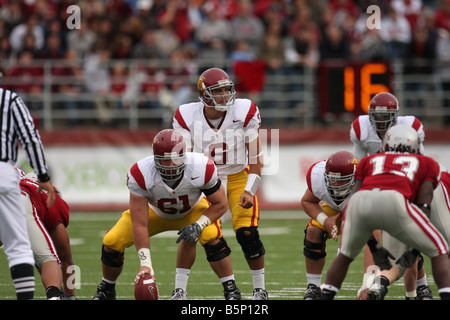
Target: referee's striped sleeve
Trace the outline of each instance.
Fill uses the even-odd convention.
[[[39,134],[34,124],[33,119],[28,109],[22,99],[17,95],[11,100],[12,106],[11,104],[12,113],[16,127],[19,140],[26,152],[30,164],[38,176],[47,173],[47,168],[44,153],[42,142]]]

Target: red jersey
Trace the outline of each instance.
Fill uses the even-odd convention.
[[[69,207],[67,204],[59,195],[55,194],[56,199],[52,207],[48,208],[46,204],[47,198],[47,193],[44,191],[38,192],[39,184],[33,180],[21,178],[20,183],[20,187],[22,191],[28,194],[33,205],[36,209],[38,215],[47,230],[51,230],[59,223],[63,223],[64,226],[67,227],[69,222]]]
[[[441,172],[441,175],[440,182],[446,190],[450,191],[450,173],[448,172]]]
[[[362,181],[362,186],[359,190],[366,190],[378,188],[383,189],[395,190],[401,193],[412,202],[414,201],[417,193],[421,184],[426,181],[431,181],[435,188],[440,181],[440,167],[438,163],[431,158],[426,156],[404,152],[384,152],[367,156],[360,161],[355,172],[355,179]]]

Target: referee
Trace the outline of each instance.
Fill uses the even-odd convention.
[[[21,98],[15,92],[0,88],[0,239],[3,244],[18,300],[33,299],[35,287],[34,269],[34,260],[27,231],[25,210],[21,198],[19,185],[20,179],[20,174],[14,167],[17,160],[19,140],[26,153],[29,163],[33,168],[39,179],[39,188],[48,191],[47,207],[51,207],[55,199],[55,190],[50,181],[47,170],[41,139],[28,109]]]

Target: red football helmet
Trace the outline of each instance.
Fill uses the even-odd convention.
[[[175,181],[182,177],[186,163],[186,143],[182,135],[173,129],[166,129],[161,131],[154,137],[153,144],[153,151],[156,168],[161,175],[164,181]],[[166,163],[162,163],[163,160]]]
[[[334,201],[340,202],[346,199],[351,193],[354,182],[354,174],[358,161],[352,152],[345,151],[339,151],[332,154],[328,159],[325,166],[325,170],[324,174],[326,186],[329,194]]]
[[[382,92],[377,94],[371,99],[368,110],[369,120],[376,130],[380,138],[383,138],[387,130],[395,124],[398,116],[398,109],[399,111],[398,101],[396,97],[390,93],[386,92]]]
[[[208,107],[213,107],[217,110],[223,112],[227,111],[228,107],[234,103],[235,99],[235,88],[234,84],[226,72],[221,69],[217,68],[210,68],[202,73],[199,78],[197,86],[200,100]],[[226,93],[222,92],[215,91],[222,88],[227,88]]]

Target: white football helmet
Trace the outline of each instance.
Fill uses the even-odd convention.
[[[418,154],[420,154],[420,143],[418,134],[416,130],[410,126],[401,124],[403,125],[396,125],[389,128],[384,137],[383,142],[383,151],[389,151],[408,152]]]

